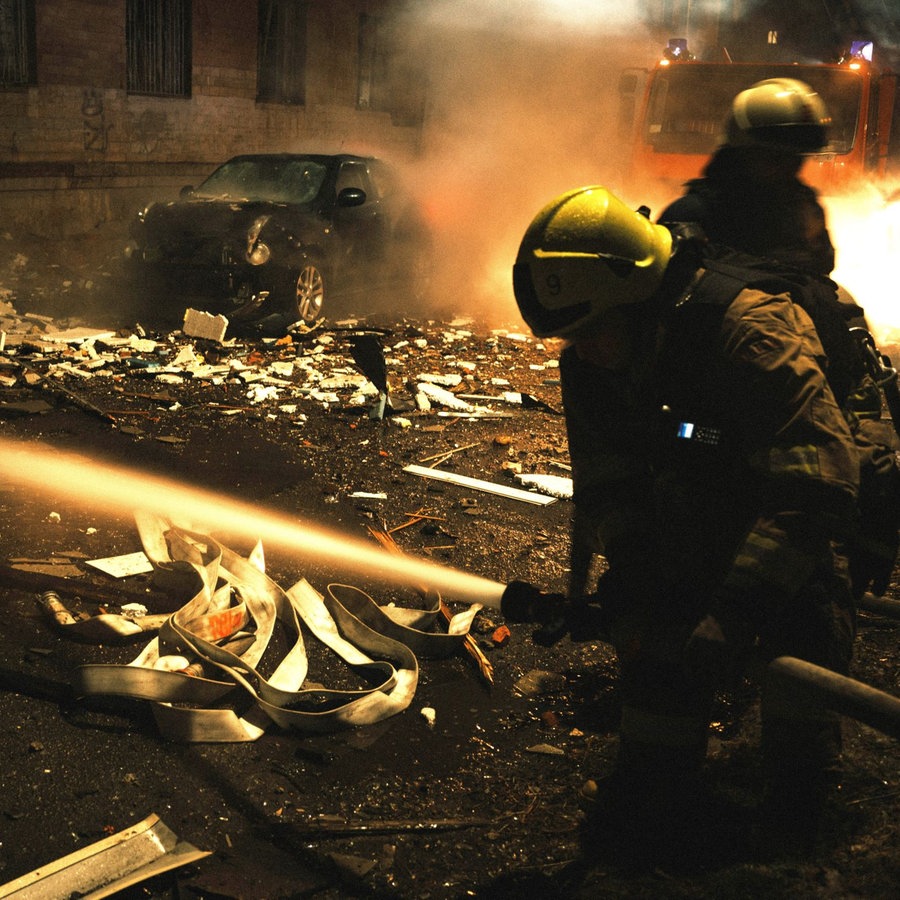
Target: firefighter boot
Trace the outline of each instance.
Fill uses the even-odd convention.
[[[615,771],[605,778],[587,781],[582,787],[578,800],[585,814],[582,830],[582,838],[586,854],[633,872],[652,870],[657,867],[681,869],[692,866],[696,853],[692,843],[699,833],[699,821],[709,810],[709,798],[702,781],[698,754],[645,745],[638,747],[620,744],[620,754]]]
[[[805,723],[770,721],[765,723],[763,735],[763,755],[766,782],[759,817],[758,855],[760,859],[808,858],[822,848],[827,832],[829,814],[837,813],[833,804],[840,788],[842,771],[841,760],[840,723],[836,721],[809,722]]]

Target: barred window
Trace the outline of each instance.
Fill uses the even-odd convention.
[[[126,26],[127,92],[135,94],[175,97],[189,97],[191,93],[191,0],[126,0]]]
[[[0,0],[0,87],[21,87],[36,84],[34,0]]]
[[[303,0],[260,0],[259,8],[257,93],[259,100],[303,105],[305,98],[308,3]]]
[[[357,107],[361,109],[381,109],[379,90],[384,80],[384,64],[378,53],[379,49],[378,42],[379,23],[378,18],[362,13],[359,18],[359,44],[358,49],[359,59],[357,101]]]
[[[392,122],[398,125],[420,125],[424,115],[426,80],[416,54],[411,55],[403,44],[397,40],[397,33],[385,27],[382,18],[362,13],[359,18],[358,57],[357,108],[390,113]]]

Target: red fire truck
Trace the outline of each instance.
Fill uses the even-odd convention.
[[[896,73],[880,70],[872,63],[873,43],[856,41],[845,59],[838,63],[732,62],[724,52],[724,62],[699,61],[692,56],[684,39],[672,39],[659,63],[642,78],[633,70],[625,70],[620,81],[620,98],[626,111],[629,104],[639,108],[633,136],[632,178],[677,186],[700,174],[702,167],[720,140],[722,127],[734,95],[767,77],[792,77],[808,83],[822,97],[833,120],[828,147],[808,158],[801,177],[824,194],[836,194],[851,188],[862,179],[882,178],[888,174],[891,151],[891,129],[897,100]],[[646,83],[640,103],[638,96],[642,81]]]

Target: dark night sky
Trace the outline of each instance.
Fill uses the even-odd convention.
[[[780,41],[802,49],[811,55],[825,60],[837,57],[853,38],[871,39],[888,56],[896,59],[900,46],[900,0],[773,0],[759,0],[750,13],[749,27],[763,34],[771,27],[779,31]]]

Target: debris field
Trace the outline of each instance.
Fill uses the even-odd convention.
[[[565,589],[569,526],[568,461],[558,382],[558,344],[476,321],[349,317],[274,336],[209,331],[205,320],[158,332],[151,321],[104,327],[103,314],[58,316],[52,307],[18,312],[13,296],[0,314],[0,419],[9,445],[75,455],[97,473],[95,504],[64,483],[37,487],[10,476],[0,483],[4,629],[0,632],[3,786],[0,802],[0,885],[156,817],[197,855],[122,891],[125,897],[513,897],[529,891],[546,897],[894,896],[896,889],[900,810],[900,752],[894,740],[861,723],[846,719],[847,767],[840,809],[814,859],[759,861],[732,833],[672,870],[633,874],[581,839],[577,791],[583,780],[608,771],[615,756],[615,654],[600,641],[535,646],[528,626],[509,624],[490,607],[475,613],[468,639],[447,657],[419,659],[414,693],[406,709],[374,723],[319,732],[287,729],[270,722],[254,741],[218,742],[171,740],[149,701],[128,696],[78,696],[79,672],[87,665],[127,666],[189,599],[150,564],[133,511],[111,503],[116,485],[102,476],[107,465],[203,492],[295,521],[297,529],[323,527],[346,538],[348,561],[263,544],[265,574],[284,591],[303,579],[323,595],[330,584],[352,585],[381,605],[418,606],[422,594],[349,565],[357,543],[504,584],[519,579],[556,591]],[[752,821],[759,790],[755,688],[750,682],[719,699],[711,739],[709,779]],[[854,676],[883,690],[897,693],[897,621],[862,612]],[[357,683],[304,625],[310,683],[352,690]],[[221,536],[203,532],[246,560],[257,550],[250,534]],[[190,526],[189,500],[171,516]],[[449,597],[451,615],[469,605]]]

